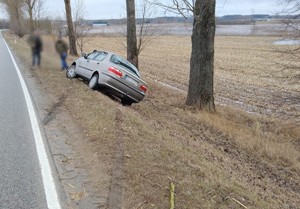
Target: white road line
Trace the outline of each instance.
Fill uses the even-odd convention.
[[[33,105],[29,92],[22,75],[10,50],[6,42],[3,37],[2,37],[10,55],[19,78],[22,88],[26,102],[28,111],[30,118],[33,134],[35,139],[35,143],[40,165],[45,194],[47,203],[48,209],[61,209],[56,188],[53,177],[48,157],[46,151],[45,146],[39,126],[35,111]]]

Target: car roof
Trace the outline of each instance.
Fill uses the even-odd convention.
[[[115,53],[104,50],[97,50],[97,52],[103,52],[109,54],[107,55],[111,55],[115,54]]]

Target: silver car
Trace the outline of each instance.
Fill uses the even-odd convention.
[[[74,61],[66,73],[68,78],[74,78],[78,76],[88,81],[89,81],[89,86],[91,89],[95,89],[99,86],[109,88],[111,93],[117,96],[122,99],[122,104],[129,105],[140,102],[145,96],[147,89],[147,84],[142,80],[138,69],[133,65],[129,62],[123,58],[113,53],[104,51],[98,51],[94,50],[91,54],[84,55],[75,61]]]

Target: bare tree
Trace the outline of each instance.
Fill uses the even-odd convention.
[[[287,38],[300,42],[300,4],[299,0],[280,0],[279,3],[284,6],[284,8],[281,12],[284,16],[283,24],[285,28],[286,32],[285,35],[288,36]],[[280,47],[276,47],[276,51],[281,59],[288,60],[292,60],[288,64],[284,64],[283,68],[285,69],[283,70],[292,69],[296,74],[298,72],[297,78],[298,77],[300,77],[299,73],[300,59],[300,49],[299,45],[291,45],[289,46],[285,46],[284,48]],[[295,76],[294,74],[290,76]],[[295,68],[297,71],[295,72]]]
[[[198,108],[207,110],[211,112],[215,111],[214,96],[214,90],[213,86],[214,80],[214,49],[215,27],[215,10],[216,0],[173,0],[168,4],[161,3],[161,1],[155,0],[147,0],[162,7],[171,12],[177,13],[186,18],[193,14],[193,17],[192,50],[190,62],[190,74],[188,94],[186,102],[187,105],[194,106]]]
[[[39,28],[40,27],[40,23],[42,20],[44,13],[45,9],[44,11],[45,8],[44,7],[45,0],[35,0],[37,1],[34,8],[34,16],[35,24],[35,28]],[[47,21],[47,18],[46,19]]]
[[[23,0],[13,0],[15,1],[7,0],[1,0],[0,2],[4,4],[5,6],[5,8],[10,18],[10,27],[19,37],[23,37],[25,35],[24,24],[23,25],[24,19],[24,14],[23,10],[24,4]]]
[[[151,4],[159,6],[163,8],[167,11],[181,15],[185,18],[187,18],[194,13],[195,3],[196,0],[171,0],[162,2],[163,1],[157,0],[145,0]],[[166,2],[170,2],[171,3],[168,3]]]
[[[29,22],[30,28],[29,26],[30,32],[31,33],[33,32],[35,28],[34,25],[34,21],[33,16],[34,8],[37,2],[37,0],[24,0],[24,2],[26,6],[26,11],[28,12],[29,18]]]
[[[71,8],[70,0],[64,0],[65,4],[66,16],[68,28],[69,44],[70,50],[70,54],[73,55],[77,56],[78,55],[76,45],[76,38],[73,24]]]
[[[54,42],[55,42],[57,38],[55,35],[56,34],[66,34],[67,32],[65,27],[64,26],[65,22],[65,18],[59,15],[55,17],[50,19],[48,18],[44,18],[46,19],[42,20],[40,24],[40,28],[41,28],[46,31],[50,34],[52,34],[53,43]]]
[[[53,19],[52,21],[49,17],[44,17],[46,18],[39,19],[37,23],[36,21],[36,28],[40,30],[49,34],[53,34],[54,32],[54,28],[52,24]]]
[[[155,39],[159,37],[159,35],[155,34],[153,28],[150,27],[150,24],[147,24],[148,20],[146,19],[153,17],[154,9],[146,0],[143,0],[141,5],[140,6],[140,10],[138,10],[139,23],[138,26],[139,26],[137,29],[137,55],[139,56],[144,49],[152,43]]]
[[[138,67],[139,62],[138,59],[137,40],[136,31],[136,26],[135,7],[135,0],[126,0],[127,21],[127,58],[129,62],[130,62],[137,67]]]
[[[136,24],[137,52],[137,54],[138,58],[140,54],[156,39],[160,36],[160,33],[164,30],[160,29],[158,30],[157,28],[153,27],[153,25],[147,23],[150,23],[150,19],[154,17],[156,7],[153,7],[149,2],[145,0],[140,0],[140,4],[136,5]],[[124,31],[120,31],[120,35],[125,37],[127,40],[127,27],[122,27]],[[122,44],[127,50],[127,44],[122,43]]]
[[[74,24],[74,28],[76,39],[76,43],[82,53],[84,50],[84,46],[94,38],[94,37],[90,32],[92,28],[92,25],[87,22],[84,18],[85,14],[85,1],[83,0],[77,0],[76,3],[74,15],[73,15],[75,20]]]
[[[287,30],[292,32],[292,36],[298,38],[300,38],[300,4],[299,0],[282,0],[279,2],[285,6],[285,9],[282,11],[288,18],[284,20],[284,25],[285,23],[286,27]]]
[[[93,40],[94,36],[90,32],[92,28],[92,26],[83,19],[79,19],[79,20],[75,22],[75,29],[76,39],[76,43],[79,48],[81,52],[84,52],[85,45],[91,41]]]
[[[41,18],[40,14],[42,9],[42,7],[44,0],[13,0],[15,1],[7,0],[1,0],[6,6],[8,14],[10,15],[11,23],[13,26],[13,28],[19,28],[17,29],[21,31],[16,33],[21,34],[22,32],[23,36],[25,32],[24,27],[24,12],[27,13],[29,20],[29,32],[32,33],[34,29],[38,26],[35,22],[37,23],[40,19]]]

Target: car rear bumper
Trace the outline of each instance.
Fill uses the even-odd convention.
[[[132,86],[129,85],[120,79],[117,78],[113,75],[108,74],[110,73],[103,72],[100,77],[99,80],[99,85],[103,85],[109,87],[123,95],[123,96],[128,97],[134,101],[136,102],[140,102],[145,96],[145,94],[136,88]]]

